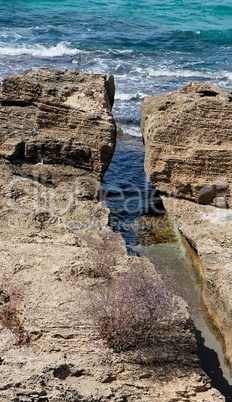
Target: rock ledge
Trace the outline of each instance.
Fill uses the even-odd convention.
[[[67,71],[63,72],[40,69],[17,77],[5,77],[1,87],[0,124],[1,129],[0,188],[0,262],[2,268],[0,274],[0,309],[9,302],[19,313],[12,329],[3,318],[0,327],[0,360],[1,370],[0,383],[1,401],[22,402],[108,402],[159,402],[190,401],[197,402],[216,402],[225,400],[220,393],[211,387],[209,380],[200,367],[195,352],[195,339],[186,305],[183,299],[178,313],[185,317],[184,324],[166,337],[159,339],[159,348],[141,351],[136,354],[112,352],[98,335],[91,319],[85,313],[85,305],[97,280],[87,274],[99,268],[100,264],[110,265],[115,275],[130,268],[131,260],[127,255],[125,245],[120,235],[112,232],[108,226],[108,208],[96,200],[100,179],[108,165],[114,149],[115,139],[115,125],[111,113],[114,92],[113,87],[113,76],[86,74]],[[23,344],[19,344],[22,327],[27,336]],[[155,270],[145,259],[146,269]]]
[[[142,107],[142,128],[146,151],[145,168],[148,179],[163,195],[163,201],[166,209],[170,214],[177,226],[190,242],[200,258],[199,272],[203,280],[203,297],[209,312],[225,339],[226,355],[232,368],[232,299],[231,295],[232,277],[232,210],[232,133],[231,129],[232,119],[232,96],[215,86],[194,81],[175,92],[159,95],[144,100]]]

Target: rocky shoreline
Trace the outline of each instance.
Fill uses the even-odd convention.
[[[110,401],[121,402],[143,401],[148,402],[203,401],[216,402],[225,400],[218,391],[212,388],[209,379],[201,368],[196,353],[194,331],[185,302],[179,299],[176,317],[182,323],[171,333],[158,333],[156,347],[133,351],[115,353],[98,334],[91,318],[85,314],[85,306],[97,281],[96,270],[112,267],[113,276],[128,271],[135,261],[147,270],[155,271],[153,265],[143,258],[128,256],[121,235],[112,232],[108,225],[109,209],[97,200],[100,181],[109,164],[114,151],[116,136],[116,128],[111,111],[114,95],[113,77],[108,75],[53,71],[46,69],[40,69],[34,72],[30,71],[21,76],[5,78],[0,88],[0,154],[1,174],[0,178],[1,264],[2,268],[0,274],[1,283],[0,364],[1,368],[0,385],[0,400],[19,402],[63,401],[102,402]]]
[[[196,254],[195,264],[202,281],[203,290],[202,297],[209,314],[224,339],[225,353],[228,363],[232,368],[232,339],[231,334],[232,322],[231,318],[232,306],[231,290],[232,278],[232,219],[231,202],[232,186],[231,182],[232,172],[231,162],[232,158],[231,115],[231,94],[224,92],[216,86],[196,82],[185,86],[174,92],[147,98],[143,103],[142,109],[143,113],[142,130],[146,152],[145,169],[149,180],[160,191],[164,205],[178,228],[187,239]]]

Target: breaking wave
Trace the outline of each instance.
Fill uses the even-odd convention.
[[[221,80],[223,79],[232,80],[232,72],[224,70],[224,71],[221,70],[217,72],[218,71],[208,71],[190,70],[182,68],[172,69],[171,67],[170,69],[166,67],[156,68],[150,68],[150,67],[145,69],[139,68],[135,70],[143,76],[156,77],[190,78],[195,78],[213,80]]]
[[[29,45],[25,45],[6,46],[6,44],[0,44],[0,55],[7,56],[11,56],[30,55],[34,57],[42,58],[51,57],[62,57],[66,55],[72,55],[72,56],[76,55],[80,52],[79,49],[71,48],[67,42],[61,42],[56,45],[50,46],[46,46],[41,44]]]

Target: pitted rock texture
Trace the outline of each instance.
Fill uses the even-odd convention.
[[[146,149],[145,164],[145,170],[149,181],[159,190],[164,193],[195,201],[202,204],[208,204],[222,206],[232,206],[232,135],[231,127],[232,121],[232,95],[224,92],[216,86],[198,82],[194,82],[180,88],[178,91],[149,97],[144,100],[142,106],[142,132]]]
[[[115,123],[112,117],[111,110],[114,98],[114,78],[110,75],[81,73],[73,71],[55,71],[41,68],[36,71],[29,71],[20,76],[9,76],[5,77],[1,86],[0,95],[0,156],[7,159],[18,158],[34,163],[59,164],[70,165],[103,174],[107,167],[113,154],[115,145],[116,131]]]
[[[202,280],[202,298],[214,323],[224,338],[224,351],[229,365],[232,369],[232,296],[231,292],[232,284],[232,210],[210,206],[202,205],[187,201],[163,196],[163,203],[176,225],[188,240],[197,253],[197,258],[194,257],[196,267]]]
[[[194,402],[214,402],[225,401],[219,392],[211,387],[209,379],[202,370],[197,357],[193,327],[185,302],[181,299],[175,315],[179,324],[171,333],[159,333],[156,347],[131,353],[114,353],[103,341],[86,309],[93,288],[102,280],[88,275],[103,266],[115,275],[129,269],[134,259],[141,265],[139,257],[128,257],[125,245],[120,234],[112,232],[108,225],[109,210],[104,203],[97,201],[100,178],[107,166],[113,151],[115,140],[115,127],[110,110],[114,95],[112,78],[107,76],[69,72],[58,72],[41,69],[36,72],[29,72],[20,77],[8,77],[3,81],[0,112],[1,120],[0,187],[0,359],[0,401],[21,402],[136,402],[169,402],[190,400]],[[17,319],[13,321],[1,314],[3,306],[17,311]],[[146,270],[156,270],[147,260],[142,260]],[[78,157],[79,150],[86,157]]]
[[[232,322],[232,300],[231,296],[232,274],[231,258],[232,254],[232,157],[232,133],[231,129],[232,117],[232,96],[215,86],[198,82],[193,82],[172,93],[163,94],[145,99],[142,106],[142,131],[146,150],[145,169],[149,181],[160,191],[164,205],[176,225],[187,239],[198,256],[192,255],[202,281],[202,296],[206,307],[214,323],[224,339],[224,348],[227,360],[232,368],[232,338],[231,334]]]

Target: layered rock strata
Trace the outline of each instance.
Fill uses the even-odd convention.
[[[86,305],[98,280],[93,277],[97,270],[110,267],[113,275],[129,269],[134,260],[145,266],[147,270],[155,270],[147,260],[140,261],[137,257],[129,258],[121,236],[112,232],[108,226],[108,208],[97,200],[99,183],[113,153],[115,141],[115,124],[111,113],[114,91],[113,76],[77,73],[69,71],[62,72],[40,69],[17,77],[5,77],[1,87],[0,124],[1,128],[0,221],[1,242],[0,247],[0,313],[1,317],[0,330],[0,400],[19,402],[72,402],[141,401],[145,402],[172,401],[224,401],[223,397],[210,386],[209,380],[200,367],[195,352],[195,341],[191,321],[184,301],[180,301],[176,316],[182,319],[182,325],[176,327],[172,333],[158,334],[156,347],[131,353],[116,353],[109,349],[99,336],[91,318],[86,313]]]
[[[142,106],[142,130],[146,150],[145,169],[149,180],[163,194],[162,199],[167,210],[200,258],[200,263],[196,263],[203,281],[203,297],[211,316],[224,337],[226,348],[226,356],[232,367],[232,299],[231,295],[232,277],[232,212],[230,208],[232,204],[232,112],[231,95],[212,85],[196,82],[186,85],[175,92],[160,95],[145,99]]]
[[[99,75],[80,73],[73,71],[57,72],[40,69],[36,73],[29,71],[22,76],[10,77],[5,77],[1,87],[1,122],[0,145],[0,156],[9,160],[18,158],[30,163],[61,164],[96,172],[100,174],[104,173],[113,155],[115,143],[115,125],[110,110],[113,104],[114,96],[114,81],[111,75]]]
[[[160,191],[178,197],[191,200],[205,205],[232,206],[232,135],[231,131],[232,109],[232,95],[224,92],[216,86],[195,82],[187,85],[175,92],[146,98],[143,103],[142,108],[143,114],[141,126],[146,149],[145,164],[146,173],[149,181],[155,184]]]

